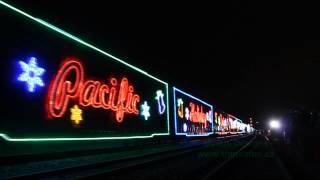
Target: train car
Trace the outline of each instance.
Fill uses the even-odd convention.
[[[224,135],[229,133],[230,129],[230,123],[228,114],[220,110],[216,110],[214,113],[215,124],[214,128],[215,126],[215,134],[220,135]]]
[[[255,130],[248,124],[243,123],[240,119],[230,114],[224,112],[220,110],[216,110],[214,113],[214,119],[215,124],[214,129],[216,134],[219,135],[233,134],[246,133],[251,133]]]
[[[244,133],[249,133],[250,131],[250,126],[247,124],[243,123],[243,121],[236,117],[231,115],[229,115],[229,118],[233,120],[230,121],[232,122],[231,127],[231,131],[233,134]]]
[[[45,144],[49,142],[83,141],[88,143],[92,141],[137,140],[150,139],[156,136],[166,136],[170,135],[169,114],[169,90],[168,83],[150,74],[71,34],[39,18],[33,16],[1,1],[0,14],[3,25],[1,29],[1,51],[0,55],[1,91],[0,97],[2,101],[0,127],[0,138],[9,144],[20,142],[41,142]],[[69,146],[76,147],[75,143]]]
[[[174,111],[174,115],[175,133],[176,135],[195,136],[208,136],[213,134],[214,125],[213,120],[213,106],[177,88],[173,87]]]

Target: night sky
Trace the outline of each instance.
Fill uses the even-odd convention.
[[[183,2],[177,4],[157,2],[139,4],[126,2],[110,3],[98,1],[6,1],[31,14],[53,24],[118,57],[181,89],[186,91],[241,119],[252,117],[258,121],[263,121],[272,116],[281,116],[289,110],[295,108],[301,108],[309,110],[318,110],[320,106],[319,86],[318,82],[320,63],[320,34],[319,22],[316,6],[311,4],[295,4],[291,2],[284,3],[265,1],[266,4],[253,1],[201,4],[194,4]]]

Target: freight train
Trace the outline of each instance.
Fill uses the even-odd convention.
[[[12,148],[17,144],[21,143],[26,145],[34,143],[67,142],[78,142],[96,144],[96,142],[108,144],[123,140],[130,141],[138,141],[142,139],[154,139],[158,137],[196,137],[243,133],[250,133],[254,131],[252,127],[239,119],[227,113],[218,110],[212,105],[150,74],[145,71],[122,60],[93,45],[45,21],[0,0],[0,16],[2,21],[0,61],[1,65],[1,91],[0,96],[2,101],[0,127],[0,142]]]

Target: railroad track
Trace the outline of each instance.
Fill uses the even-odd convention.
[[[279,158],[274,149],[272,144],[267,137],[257,137],[255,136],[238,150],[233,153],[221,163],[215,166],[211,169],[206,171],[200,179],[204,180],[225,178],[228,179],[236,179],[234,178],[243,179],[256,179],[258,176],[260,180],[269,179],[279,179],[292,180],[293,178],[290,174],[288,170],[283,164],[283,163]],[[262,141],[269,145],[265,147],[259,147],[259,142],[263,142]],[[258,154],[254,156],[243,156],[254,152]],[[270,156],[266,156],[265,157],[266,153],[273,154]]]
[[[224,161],[216,167],[212,169],[213,170],[207,172],[207,174],[201,179],[204,180],[208,180],[212,178],[212,176],[225,166],[227,164],[231,162],[229,161],[231,161],[241,152],[245,149],[252,144],[252,142],[257,138],[255,137],[251,139],[248,143],[241,147],[238,151],[234,153]]]
[[[194,145],[187,145],[183,148],[179,148],[171,150],[165,150],[161,152],[152,153],[148,153],[143,155],[133,155],[129,157],[124,157],[112,160],[108,159],[108,160],[101,159],[94,161],[89,161],[86,163],[82,163],[70,166],[61,166],[61,168],[47,168],[40,170],[31,171],[23,173],[17,174],[10,174],[6,176],[6,174],[1,173],[0,178],[25,178],[48,179],[77,179],[87,177],[91,177],[96,176],[102,174],[110,174],[136,167],[155,163],[178,157],[184,156],[187,154],[202,150],[213,144],[201,143],[197,143]],[[226,143],[237,140],[242,138],[246,138],[248,136],[243,136],[232,139],[226,138],[226,142],[221,139],[216,141],[215,145]]]

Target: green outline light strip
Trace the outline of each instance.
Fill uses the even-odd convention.
[[[135,139],[139,139],[152,138],[155,136],[160,136],[169,135],[169,133],[155,133],[149,136],[138,136],[120,137],[96,137],[78,138],[12,138],[5,134],[1,133],[0,132],[0,137],[1,137],[7,141],[14,142],[18,142],[37,141],[73,141],[92,140],[118,140]]]
[[[118,137],[103,137],[81,138],[12,138],[5,134],[1,133],[0,132],[0,137],[1,137],[7,141],[13,141],[17,142],[26,141],[63,141],[86,140],[110,140],[133,139],[152,138],[156,136],[170,135],[169,106],[169,97],[168,83],[165,82],[132,65],[106,52],[92,45],[73,35],[39,18],[34,17],[29,14],[14,7],[7,3],[0,0],[0,4],[36,22],[46,27],[67,37],[100,53],[111,58],[112,59],[117,61],[153,79],[165,85],[166,86],[167,98],[167,128],[168,132],[166,133],[153,133],[152,135],[148,136],[140,136]]]

